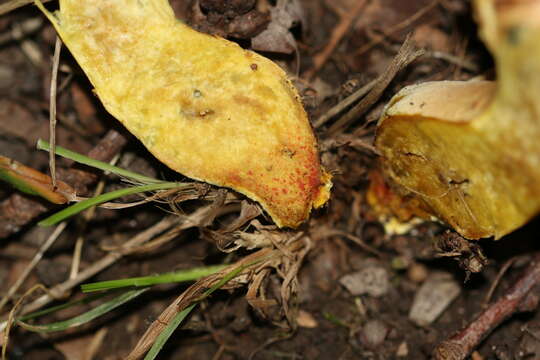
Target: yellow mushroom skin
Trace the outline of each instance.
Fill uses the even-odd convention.
[[[296,90],[281,69],[271,61],[224,39],[196,32],[176,19],[167,0],[60,0],[60,10],[51,15],[40,3],[35,2],[51,21],[62,39],[90,80],[105,108],[145,145],[154,156],[174,170],[191,178],[234,189],[259,202],[279,226],[296,227],[307,218],[312,208],[321,206],[329,199],[330,177],[321,167],[315,137]]]
[[[474,4],[482,38],[492,53],[496,62],[497,82],[479,81],[464,82],[450,81],[424,83],[403,89],[387,105],[379,122],[375,145],[381,153],[385,174],[402,194],[420,199],[425,209],[466,237],[473,239],[488,237],[499,238],[523,225],[540,211],[540,0],[475,0]]]

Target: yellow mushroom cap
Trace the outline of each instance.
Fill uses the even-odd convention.
[[[60,0],[60,10],[53,14],[48,13],[41,4],[37,4],[51,20],[62,39],[90,80],[105,108],[145,145],[154,156],[174,170],[191,178],[234,189],[259,202],[279,226],[296,227],[307,218],[312,208],[323,205],[329,198],[330,176],[321,168],[315,137],[296,90],[283,71],[273,62],[224,39],[196,32],[176,19],[167,0]]]
[[[476,0],[474,3],[480,26],[480,33],[493,54],[497,69],[498,82],[478,81],[461,82],[449,81],[425,83],[403,89],[388,103],[378,124],[376,146],[381,153],[385,172],[399,191],[420,200],[424,209],[451,226],[464,236],[474,239],[491,236],[499,238],[521,226],[540,211],[540,106],[540,0]]]

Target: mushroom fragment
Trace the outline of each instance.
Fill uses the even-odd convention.
[[[448,224],[465,237],[473,239],[493,236],[497,239],[523,225],[540,211],[540,0],[475,0],[474,5],[482,38],[494,56],[498,78],[497,82],[481,81],[460,82],[456,81],[431,82],[407,87],[394,96],[384,110],[377,129],[376,146],[382,155],[384,172],[400,194],[420,200],[422,208]]]
[[[315,137],[296,90],[284,73],[274,62],[224,39],[196,32],[176,19],[167,0],[60,0],[60,10],[51,15],[38,0],[35,4],[45,13],[95,88],[95,92],[107,110],[144,144],[154,156],[174,170],[191,178],[234,189],[259,202],[279,226],[296,227],[307,218],[312,207],[321,207],[329,198],[330,176],[321,168]]]

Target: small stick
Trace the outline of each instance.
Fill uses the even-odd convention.
[[[419,57],[423,55],[424,51],[422,50],[416,50],[413,42],[410,36],[408,36],[401,47],[399,51],[383,74],[382,74],[376,79],[376,83],[365,97],[357,104],[328,128],[327,133],[330,137],[343,130],[374,104],[380,97],[397,73]]]
[[[484,308],[488,306],[490,302],[494,292],[501,280],[504,275],[512,265],[517,259],[517,257],[513,257],[511,258],[505,262],[499,271],[488,292],[485,297],[482,305]]]
[[[87,227],[87,223],[91,220],[95,213],[96,209],[95,206],[86,210],[83,214],[80,223],[79,235],[77,237],[74,248],[69,278],[70,279],[76,278],[79,272],[80,265],[82,253],[82,249],[85,241],[85,236],[83,235]],[[94,196],[98,196],[102,193],[106,183],[102,180],[98,184],[94,193]]]
[[[358,16],[361,10],[366,3],[366,0],[361,1],[357,1],[356,5],[349,11],[340,14],[340,21],[333,31],[328,42],[321,52],[317,54],[313,57],[313,67],[304,73],[304,77],[309,80],[321,69],[333,52],[354,21]]]
[[[358,100],[366,95],[377,83],[379,79],[376,78],[364,85],[359,89],[354,92],[354,93],[347,97],[331,108],[325,113],[318,118],[313,124],[314,128],[319,128],[332,118],[350,106]]]
[[[461,360],[466,358],[483,339],[487,336],[500,324],[515,313],[534,310],[537,306],[540,299],[537,293],[533,289],[537,288],[540,284],[540,254],[537,253],[518,281],[497,301],[484,311],[474,320],[470,324],[448,339],[439,344],[434,351],[434,358],[437,360]]]
[[[19,314],[23,315],[37,310],[55,300],[55,297],[59,297],[67,291],[78,285],[116,262],[125,255],[125,251],[119,251],[110,253],[87,268],[78,273],[77,277],[66,281],[51,288],[47,294],[43,295],[21,309]],[[131,248],[139,246],[150,240],[155,236],[167,230],[182,220],[176,216],[171,216],[163,219],[154,225],[138,234],[130,240],[124,244],[124,249],[128,252]],[[4,321],[0,323],[0,332],[6,328],[7,322],[3,318]]]
[[[97,331],[91,340],[84,352],[82,359],[85,360],[91,360],[96,358],[96,355],[104,340],[106,335],[107,335],[109,329],[105,327]]]
[[[52,150],[49,153],[49,164],[53,188],[56,188],[56,171],[55,158],[56,136],[55,130],[57,121],[56,116],[56,107],[57,85],[57,80],[61,47],[62,43],[58,35],[56,38],[51,79],[50,87],[49,132],[49,142]]]
[[[95,206],[86,210],[81,218],[79,232],[75,245],[73,253],[73,258],[69,278],[70,279],[76,278],[79,271],[80,264],[82,251],[85,239],[84,233],[87,228],[88,222],[94,217],[96,210]],[[94,197],[102,194],[105,187],[105,180],[101,179],[98,183],[94,192]],[[118,154],[117,156],[111,160],[110,164],[115,165],[119,158]],[[105,176],[109,174],[109,172],[105,172]]]
[[[11,298],[19,289],[28,276],[42,258],[45,253],[55,242],[66,226],[68,222],[61,222],[55,229],[47,239],[42,245],[31,261],[24,270],[22,274],[18,278],[16,282],[10,287],[7,293],[0,301],[0,311]]]
[[[395,25],[388,30],[383,32],[385,33],[376,39],[374,39],[354,52],[353,56],[354,55],[356,58],[373,47],[384,41],[385,38],[393,34],[406,28],[427,13],[437,5],[439,4],[440,0],[434,0],[433,2],[427,5],[423,8],[419,10],[411,16],[403,21]]]

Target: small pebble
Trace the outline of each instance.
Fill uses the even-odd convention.
[[[474,351],[471,355],[471,360],[484,360],[484,358],[478,351]]]
[[[408,278],[412,281],[416,283],[421,283],[425,281],[429,274],[426,266],[422,264],[418,263],[413,263],[408,269],[407,274]]]
[[[359,271],[345,275],[340,279],[340,283],[353,295],[358,295],[367,294],[374,297],[379,297],[385,295],[389,289],[389,279],[387,270],[385,268],[378,266],[371,266]]]
[[[407,342],[404,341],[399,345],[397,350],[396,353],[396,357],[406,357],[409,355],[408,352],[409,351],[408,347]]]
[[[415,295],[413,303],[409,313],[409,318],[418,325],[422,326],[426,326],[434,322],[446,309],[450,304],[459,294],[461,290],[460,286],[449,274],[441,273],[435,273],[424,282]]]
[[[360,339],[363,345],[369,348],[375,348],[381,345],[384,341],[388,333],[389,329],[387,325],[383,322],[377,319],[369,320],[362,328],[360,335]]]
[[[297,322],[298,326],[306,328],[314,328],[318,327],[318,323],[314,317],[313,316],[313,315],[308,312],[303,310],[299,310],[297,317]]]

